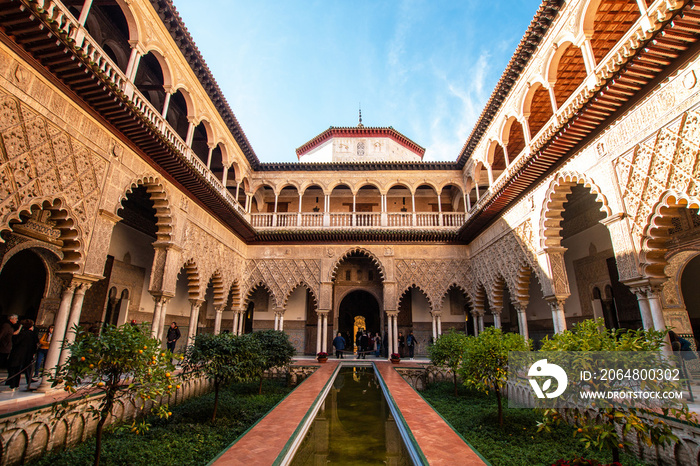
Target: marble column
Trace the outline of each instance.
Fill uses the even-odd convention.
[[[433,341],[437,340],[437,321],[436,317],[437,317],[435,313],[431,313],[432,321],[432,333]]]
[[[238,324],[239,316],[240,314],[238,310],[235,310],[233,316],[233,320],[232,333],[235,335],[239,334],[238,333]]]
[[[223,311],[223,306],[217,306],[216,305],[215,310],[214,335],[218,335],[219,334],[221,330],[221,326]]]
[[[158,333],[157,337],[159,340],[163,340],[165,331],[165,325],[167,314],[167,305],[171,297],[169,296],[162,296],[162,304],[160,312],[160,316],[158,329]]]
[[[492,312],[493,317],[494,321],[494,327],[500,329],[501,327],[501,310],[494,309]]]
[[[559,298],[555,297],[547,300],[549,305],[551,309],[554,328],[555,333],[561,333],[568,329],[567,328],[564,306],[565,298]]]
[[[393,315],[393,344],[394,352],[398,353],[399,349],[398,340],[398,324],[397,326],[398,317],[397,313]]]
[[[479,333],[483,332],[484,330],[484,311],[481,311],[477,313],[478,319],[478,329]]]
[[[67,347],[75,341],[76,333],[76,328],[79,324],[80,316],[85,295],[92,283],[81,282],[75,290],[73,298],[64,338],[63,343],[63,347],[59,359],[59,365],[64,365],[68,359],[70,352]]]
[[[528,306],[521,303],[513,303],[516,310],[518,318],[518,322],[520,333],[526,340],[529,339],[529,333],[527,321],[526,308]]]
[[[66,331],[68,317],[75,291],[79,283],[73,282],[69,277],[68,283],[63,290],[59,307],[54,320],[54,331],[45,360],[45,369],[41,384],[38,390],[43,393],[51,389],[51,383],[49,379],[54,377],[57,365],[59,360]]]
[[[188,334],[188,345],[194,344],[193,343],[197,333],[197,327],[198,323],[199,311],[201,306],[205,301],[201,299],[190,299],[191,308],[191,312],[189,321]]]
[[[321,312],[317,312],[317,338],[316,353],[317,353],[321,352],[322,344],[322,321],[323,321]]]
[[[152,321],[151,326],[151,336],[156,339],[159,333],[158,328],[160,324],[160,314],[163,302],[162,302],[160,294],[151,294],[154,301],[154,308]]]
[[[474,334],[476,336],[478,336],[479,332],[478,317],[478,315],[476,311],[472,311],[471,313],[472,317],[472,322]]]
[[[441,320],[441,312],[437,312],[435,317],[436,319],[437,327],[436,332],[437,330],[437,337],[441,336],[442,335]]]
[[[279,315],[278,329],[279,331],[283,331],[284,329],[284,312],[280,312]]]
[[[322,351],[324,352],[328,352],[327,346],[328,340],[327,329],[328,331],[328,311],[326,311],[323,315],[323,319],[322,328],[323,332],[322,337]]]

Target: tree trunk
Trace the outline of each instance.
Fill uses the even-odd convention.
[[[499,388],[497,384],[494,384],[495,392],[497,400],[498,412],[498,418],[499,426],[503,426],[504,424],[503,419],[502,404],[501,393]]]
[[[215,396],[213,412],[212,419],[212,423],[215,421],[217,412],[219,395],[219,382],[215,380],[214,385]]]
[[[96,444],[94,456],[94,466],[99,466],[100,461],[101,447],[101,443],[104,425],[108,416],[101,414],[100,419],[97,425],[95,437],[96,439]]]
[[[259,381],[259,394],[258,392],[259,396],[262,392],[262,390],[263,378],[261,374]]]
[[[458,396],[458,392],[457,377],[456,371],[453,371],[454,390],[454,396],[456,397]]]
[[[620,452],[618,448],[619,447],[613,447],[612,450],[612,459],[613,463],[618,462],[620,462]]]

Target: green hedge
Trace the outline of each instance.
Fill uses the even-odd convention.
[[[573,437],[573,429],[563,425],[556,429],[551,434],[537,433],[536,422],[541,419],[541,414],[533,409],[510,409],[504,406],[504,427],[499,427],[495,397],[472,391],[460,386],[458,398],[454,396],[452,383],[435,383],[420,393],[476,450],[494,466],[550,465],[560,459],[572,459],[578,457],[597,460],[605,464],[612,462],[611,453],[594,450],[586,450],[580,441]],[[621,460],[623,466],[645,466],[646,464],[629,455],[623,454]]]
[[[121,429],[105,435],[103,439],[101,466],[130,466],[149,465],[166,466],[205,465],[279,402],[291,389],[273,381],[265,381],[264,395],[257,395],[258,383],[235,384],[220,392],[219,409],[216,422],[212,424],[210,420],[213,407],[213,393],[189,400],[172,409],[173,414],[168,420],[155,417],[148,419],[151,426],[147,433],[139,435]],[[69,450],[49,454],[30,464],[38,466],[71,466],[92,464],[94,452],[94,438]]]

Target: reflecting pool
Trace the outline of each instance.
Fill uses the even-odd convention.
[[[344,465],[369,465],[374,464],[407,465],[412,464],[408,453],[384,396],[377,377],[372,367],[341,367],[325,400],[291,463],[292,466],[331,464]]]

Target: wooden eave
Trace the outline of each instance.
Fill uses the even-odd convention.
[[[342,163],[338,162],[298,163],[290,162],[282,163],[261,163],[257,171],[366,171],[410,170],[459,170],[455,162],[347,162]]]
[[[393,230],[378,228],[374,229],[332,229],[300,231],[296,230],[289,230],[259,231],[253,244],[269,244],[330,243],[393,243],[416,244],[425,243],[460,244],[461,242],[457,236],[456,231],[418,230]]]
[[[151,0],[152,5],[170,33],[172,38],[187,61],[230,131],[251,166],[255,171],[260,162],[245,134],[214,77],[171,0]]]
[[[490,196],[484,206],[470,216],[457,234],[462,241],[470,242],[498,217],[502,211],[522,196],[529,188],[552,172],[606,128],[633,105],[651,92],[661,81],[684,63],[700,49],[700,9],[694,9],[693,2],[687,2],[684,7],[676,10],[652,36],[638,48],[617,73],[611,76],[553,136],[534,154],[527,159],[500,188],[486,195]]]
[[[254,239],[255,231],[225,198],[211,185],[202,176],[143,114],[134,106],[133,102],[84,55],[74,48],[72,41],[47,17],[46,12],[39,10],[37,4],[28,0],[0,0],[0,26],[4,37],[0,37],[6,44],[22,55],[28,62],[35,61],[35,68],[59,87],[77,96],[77,101],[82,100],[95,118],[103,122],[117,134],[121,133],[124,141],[131,141],[130,147],[165,176],[190,194],[192,198],[246,241]]]

